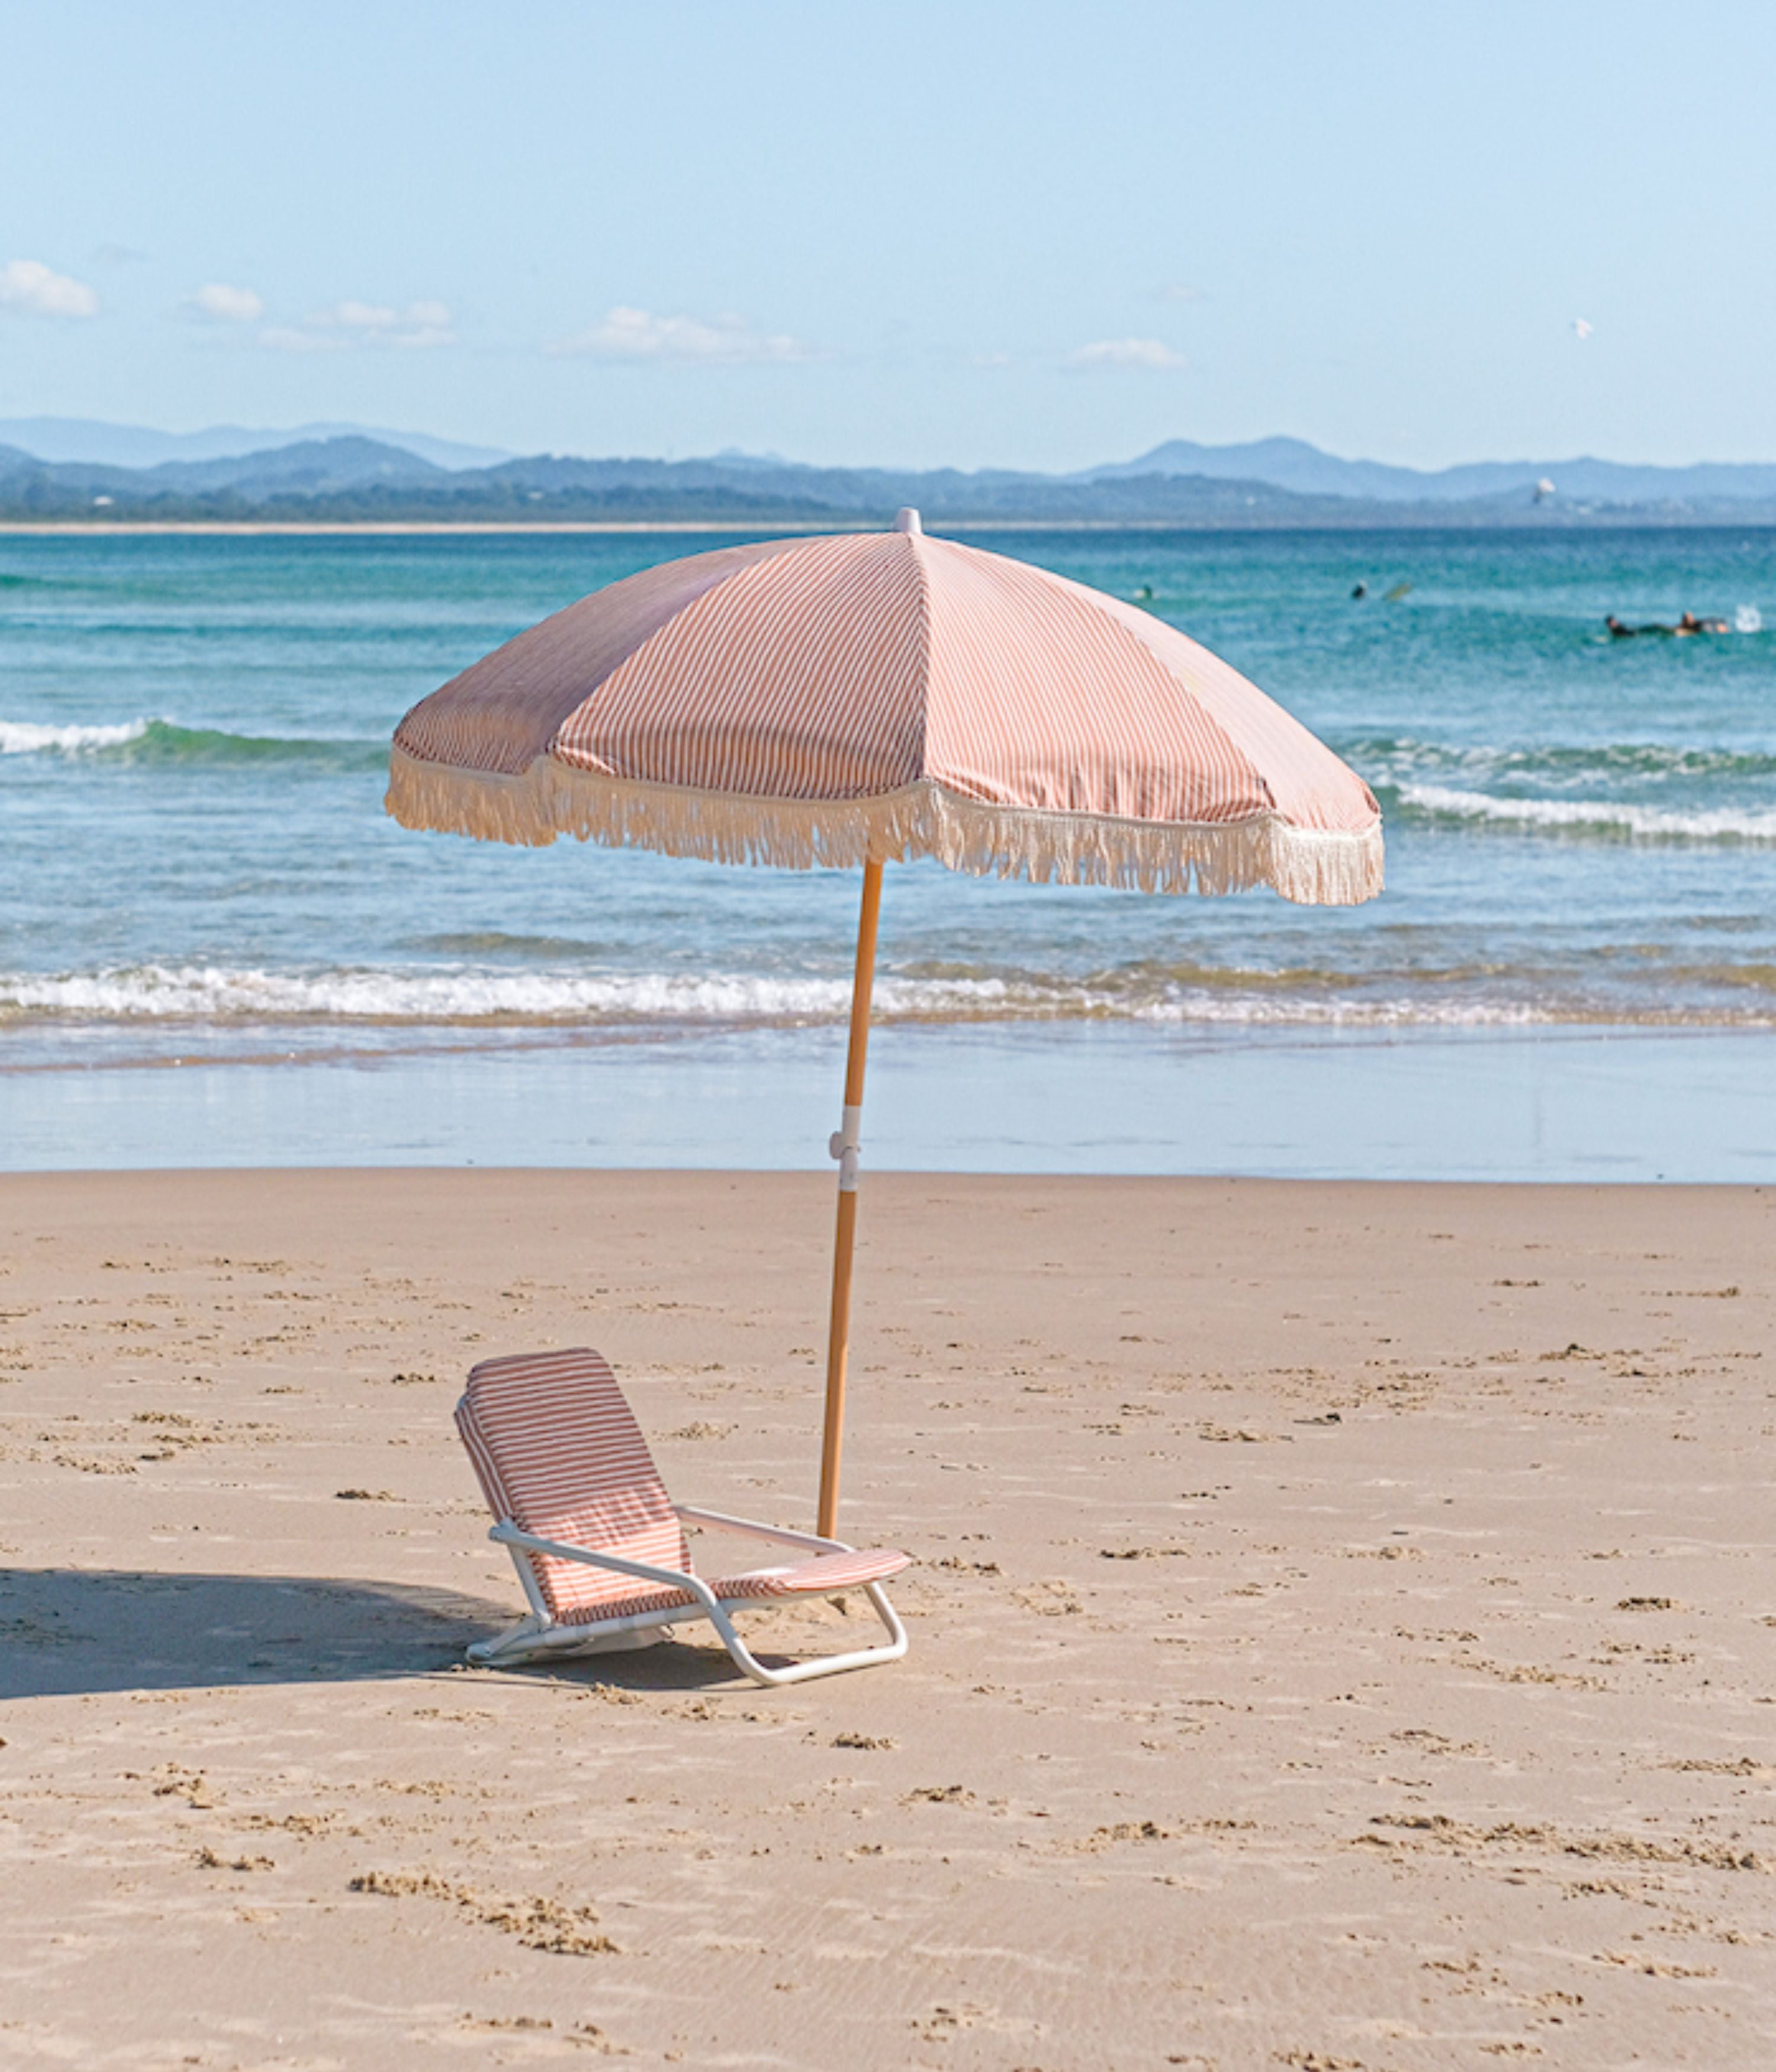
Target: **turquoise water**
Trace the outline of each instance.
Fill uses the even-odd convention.
[[[825,1059],[846,1001],[856,884],[842,876],[734,870],[567,843],[530,853],[401,831],[380,810],[387,737],[409,704],[521,627],[622,574],[726,537],[673,536],[0,538],[0,1079],[60,1073],[306,1062],[397,1072],[403,1059],[481,1065],[487,1088],[527,1053],[644,1044],[656,1078],[716,1041],[812,1031],[776,1054]],[[1264,893],[1216,901],[977,883],[922,865],[890,871],[883,919],[880,1022],[924,1030],[919,1055],[1030,1054],[1092,1024],[1096,1060],[1125,1032],[1129,1059],[1178,1042],[1238,1046],[1255,1032],[1389,1043],[1498,1032],[1776,1031],[1776,539],[1755,532],[1247,536],[993,533],[978,541],[1128,597],[1137,594],[1269,689],[1370,779],[1387,815],[1388,891],[1361,911],[1297,910]],[[1602,619],[1671,620],[1687,607],[1745,629],[1699,639],[1611,641]],[[98,1163],[72,1109],[60,1138],[6,1162]]]

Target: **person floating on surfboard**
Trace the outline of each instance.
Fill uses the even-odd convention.
[[[1675,624],[1653,623],[1634,626],[1627,625],[1613,614],[1606,616],[1605,625],[1613,639],[1618,639],[1642,636],[1688,637],[1697,635],[1725,633],[1729,630],[1726,620],[1716,618],[1703,619],[1686,610]]]

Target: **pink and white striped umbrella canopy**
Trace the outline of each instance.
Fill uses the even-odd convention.
[[[554,615],[474,665],[413,708],[397,730],[387,808],[404,824],[520,843],[545,844],[564,834],[720,861],[805,867],[929,857],[973,874],[1217,894],[1260,883],[1305,903],[1357,904],[1382,889],[1380,812],[1363,781],[1265,694],[1187,636],[1130,604],[1026,564],[923,533],[910,512],[894,532],[770,541],[677,560],[616,583]]]

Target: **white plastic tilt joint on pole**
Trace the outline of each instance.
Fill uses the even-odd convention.
[[[842,1110],[843,1120],[841,1129],[832,1133],[828,1144],[829,1155],[840,1164],[839,1189],[841,1193],[855,1193],[857,1185],[861,1148],[861,1127],[862,1112],[861,1106],[845,1105]]]

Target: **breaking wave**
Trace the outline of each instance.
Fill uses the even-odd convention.
[[[1642,742],[1522,746],[1430,742],[1410,735],[1383,735],[1339,742],[1338,751],[1374,780],[1399,782],[1415,777],[1459,776],[1474,781],[1544,778],[1568,783],[1589,779],[1766,777],[1776,774],[1776,754]]]
[[[1408,784],[1399,787],[1398,799],[1408,817],[1427,823],[1479,824],[1621,842],[1762,845],[1776,843],[1776,808],[1757,811],[1729,808],[1676,812],[1615,800],[1503,797],[1482,792],[1428,785]]]
[[[187,728],[161,718],[138,718],[116,723],[60,725],[0,719],[0,755],[49,754],[115,764],[176,766],[262,765],[273,763],[306,763],[336,769],[378,769],[387,761],[387,742],[345,740],[313,737],[260,737],[212,729]]]
[[[51,753],[76,754],[113,748],[143,738],[152,723],[144,718],[110,725],[56,725],[0,720],[0,755]]]
[[[152,964],[88,972],[0,976],[0,1023],[38,1021],[191,1028],[283,1025],[578,1030],[732,1029],[841,1024],[849,1009],[849,980],[840,976],[516,971],[417,967],[306,971]],[[1679,1019],[1765,1024],[1776,1018],[1776,967],[1738,966],[1675,974],[1711,988],[1773,998],[1673,1013],[1573,982],[1570,976],[1472,968],[1352,974],[1310,969],[1273,971],[1136,964],[1080,978],[1014,972],[972,974],[887,973],[878,985],[874,1006],[881,1022],[908,1024],[1102,1022],[1182,1027],[1192,1025],[1322,1027],[1492,1026]]]

